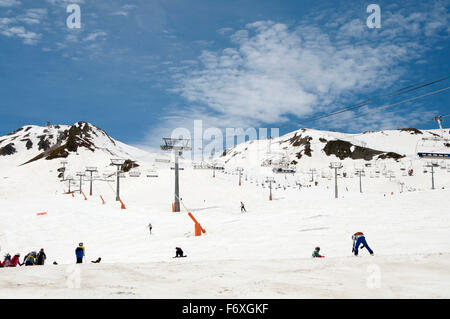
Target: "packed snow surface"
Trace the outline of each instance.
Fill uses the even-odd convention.
[[[357,176],[338,177],[339,199],[334,198],[334,177],[317,173],[314,177],[315,184],[307,172],[293,175],[273,174],[269,168],[245,167],[240,186],[239,177],[234,170],[226,168],[224,172],[199,169],[193,169],[190,161],[181,161],[180,186],[183,208],[179,213],[171,212],[174,182],[173,164],[156,160],[165,156],[126,149],[140,165],[141,176],[121,178],[120,191],[126,210],[115,199],[115,176],[93,181],[93,195],[89,197],[89,180],[83,180],[82,189],[87,199],[80,192],[76,172],[86,166],[98,166],[100,178],[104,172],[115,173],[106,154],[82,150],[68,158],[67,173],[76,177],[71,186],[74,196],[68,193],[68,181],[62,182],[56,177],[59,160],[38,161],[22,166],[23,160],[12,161],[15,155],[0,157],[0,245],[2,254],[19,252],[23,256],[30,251],[44,248],[47,255],[46,266],[0,268],[0,298],[450,298],[450,173],[445,166],[436,168],[435,189],[431,191],[431,175],[422,171],[423,163],[413,162],[415,176],[404,176],[398,163],[392,162],[392,175],[371,176],[370,170],[362,178],[363,194]],[[352,256],[351,234],[362,230],[375,255],[371,256],[362,248],[358,257]],[[75,249],[80,241],[86,248],[86,264],[75,265]],[[187,214],[189,210],[207,232],[201,237],[194,236],[194,224]],[[264,181],[267,176],[274,176],[273,200],[269,202],[269,189]],[[320,246],[325,259],[312,259],[311,254],[316,246]],[[182,247],[187,257],[175,259],[175,247]],[[241,213],[239,201],[244,202],[247,212]],[[103,260],[98,264],[89,263],[99,257]],[[147,227],[150,222],[154,226],[151,235]]]

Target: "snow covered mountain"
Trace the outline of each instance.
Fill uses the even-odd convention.
[[[342,161],[345,166],[363,166],[369,163],[407,163],[418,159],[417,150],[423,138],[437,137],[441,132],[437,130],[420,130],[413,128],[404,128],[404,129],[369,132],[358,134],[350,134],[310,129],[301,129],[277,138],[246,142],[229,149],[224,152],[220,158],[220,162],[233,166],[244,166],[256,168],[258,166],[288,167],[300,169],[319,168],[325,168],[333,161]],[[447,129],[444,134],[444,138],[450,138],[449,134]]]
[[[431,190],[431,173],[422,168],[423,160],[414,160],[416,144],[424,136],[433,136],[433,131],[402,130],[375,132],[353,135],[304,129],[271,140],[249,141],[228,150],[218,160],[224,163],[225,169],[214,173],[206,169],[196,169],[186,160],[180,174],[181,213],[173,213],[171,209],[174,198],[174,174],[169,154],[151,154],[118,142],[90,123],[79,122],[71,126],[26,126],[0,139],[0,246],[2,255],[29,252],[44,247],[48,258],[44,267],[0,268],[0,297],[36,298],[36,286],[41,298],[258,298],[418,298],[449,298],[450,254],[448,247],[450,224],[450,195],[450,162],[434,170],[435,190]],[[116,200],[116,180],[103,177],[115,171],[109,160],[116,156],[138,163],[140,171],[153,170],[152,174],[133,176],[129,173],[120,179],[120,197],[126,205],[126,210]],[[328,166],[334,160],[342,161],[346,168],[369,163],[386,165],[376,174],[376,167],[367,168],[366,175],[359,179],[352,174],[341,174],[338,179],[339,197],[335,199],[335,181]],[[363,249],[359,257],[351,256],[351,233],[363,231],[376,255],[371,256]],[[101,178],[94,178],[92,197],[88,191],[91,179],[74,176],[77,171],[84,171],[88,165],[97,167]],[[383,270],[379,290],[367,286],[368,270],[375,265]],[[281,162],[295,163],[296,174],[274,174],[271,169]],[[86,249],[85,263],[75,266],[74,249],[82,241]],[[75,177],[72,183],[59,179],[61,160],[67,160],[66,173]],[[192,213],[207,233],[194,237],[195,226],[187,211]],[[410,176],[400,168],[401,161],[413,161],[414,175]],[[315,246],[320,246],[325,259],[312,259],[311,254]],[[175,247],[182,247],[188,258],[173,259]],[[272,190],[273,200],[269,200],[269,188],[264,178],[272,176],[275,180]],[[233,166],[243,166],[242,185]],[[78,272],[79,288],[74,289],[73,278]],[[248,212],[240,213],[240,200],[245,203]],[[309,167],[318,169],[313,178],[308,172]],[[99,257],[103,258],[101,264],[89,263]],[[147,227],[149,221],[153,225],[152,234]]]
[[[136,149],[112,139],[105,131],[89,123],[83,122],[78,122],[71,126],[65,125],[47,125],[46,127],[34,126],[24,126],[5,136],[0,138],[0,156],[7,156],[9,161],[18,162],[23,165],[39,160],[65,159],[87,151],[93,153],[101,153],[111,157],[130,158],[142,152]]]

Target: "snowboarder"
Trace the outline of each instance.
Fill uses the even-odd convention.
[[[176,249],[176,256],[173,258],[185,257],[187,257],[182,254],[184,254],[182,249],[179,247],[174,248]]]
[[[101,257],[100,257],[95,261],[91,261],[91,263],[100,263],[101,259]]]
[[[372,250],[368,245],[365,238],[364,234],[361,232],[356,232],[356,233],[352,235],[353,244],[352,253],[354,253],[355,256],[358,256],[358,250],[360,245],[362,244],[362,247],[360,248],[364,248],[365,247],[369,252],[372,256],[374,254]]]
[[[242,201],[240,202],[241,206],[241,212],[246,212],[245,206],[243,202]]]
[[[33,251],[29,253],[24,257],[24,262],[25,266],[28,266],[35,265],[36,261],[37,254],[36,251]]]
[[[10,262],[10,267],[16,267],[17,265],[21,266],[24,264],[20,263],[20,253],[16,253],[12,258]]]
[[[313,253],[312,252],[312,257],[317,258],[324,258],[325,256],[319,254],[320,250],[320,247],[316,247]]]
[[[76,264],[81,263],[83,262],[83,258],[85,255],[85,246],[84,248],[83,243],[79,243],[79,245],[75,250],[76,257],[77,261]]]
[[[150,234],[151,234],[152,226],[152,225],[150,222],[148,226],[147,226],[149,229]]]
[[[36,262],[37,265],[44,265],[46,259],[46,255],[43,248],[42,247],[37,255]]]

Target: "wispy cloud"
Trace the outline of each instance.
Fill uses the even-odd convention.
[[[17,6],[21,5],[21,2],[16,0],[0,0],[0,7],[10,7]]]
[[[94,41],[98,38],[107,36],[107,33],[103,31],[97,31],[88,35],[84,40],[85,41]]]
[[[28,30],[23,26],[17,24],[17,19],[13,18],[0,18],[0,34],[9,37],[16,37],[21,38],[24,44],[31,45],[35,45],[42,36],[41,34],[33,32]]]
[[[187,110],[177,117],[185,123],[202,118],[222,128],[231,121],[247,127],[270,123],[282,124],[294,116],[301,119],[322,112],[332,111],[361,94],[369,94],[379,89],[386,89],[395,83],[407,70],[404,63],[422,59],[432,43],[448,36],[447,20],[448,10],[439,3],[430,10],[411,12],[398,11],[394,13],[384,10],[383,15],[383,27],[379,30],[368,29],[364,20],[342,15],[331,24],[317,22],[319,18],[314,17],[295,26],[269,21],[257,21],[231,33],[229,28],[220,29],[219,33],[228,35],[233,46],[216,51],[204,50],[198,58],[199,66],[177,71],[173,78],[177,85],[172,91],[185,98],[190,105]],[[381,113],[371,113],[364,125],[365,129],[392,126],[400,126],[420,117],[421,111],[409,112],[406,117],[402,112],[389,110]],[[340,121],[346,129],[360,129],[358,125],[348,126],[346,121]],[[168,122],[163,122],[162,126],[171,126]]]
[[[135,6],[137,5],[128,4],[121,6],[119,9],[111,13],[110,15],[127,16],[129,15],[130,11],[137,7]]]

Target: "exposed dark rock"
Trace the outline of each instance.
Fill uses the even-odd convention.
[[[139,166],[136,162],[129,159],[127,159],[121,167],[121,171],[123,172],[127,172],[131,170],[133,168],[139,167]]]
[[[393,152],[387,152],[389,153],[384,153],[378,156],[378,159],[386,159],[391,158],[397,160],[406,156],[403,155],[403,156]]]
[[[1,148],[0,149],[0,156],[12,155],[12,154],[16,153],[16,150],[14,146],[14,143],[10,143],[5,146]]]
[[[29,139],[21,139],[21,141],[26,142],[26,147],[28,150],[32,148],[33,144],[31,140]]]
[[[320,139],[319,137],[319,141],[323,143],[327,143],[327,140],[326,139],[321,137]]]
[[[348,158],[355,159],[353,160],[361,159],[368,160],[366,161],[372,160],[376,156],[382,159],[390,158],[397,159],[404,157],[404,156],[394,153],[390,152],[388,153],[368,148],[357,146],[349,142],[341,140],[332,140],[334,141],[329,141],[323,149],[327,156],[334,155],[341,160]],[[351,150],[353,146],[353,151]]]
[[[23,130],[23,127],[22,127],[20,128],[19,128],[12,132],[6,135],[7,136],[13,135],[14,134]]]
[[[312,153],[310,141],[312,140],[312,137],[308,136],[302,137],[302,135],[297,135],[297,133],[295,133],[293,137],[289,139],[290,144],[295,147],[304,146],[303,150],[302,150],[297,153],[296,152],[296,156],[299,160],[303,155],[306,155],[310,157],[312,156],[311,151]]]
[[[46,139],[47,136],[46,135],[42,135],[37,137],[41,139],[40,140],[38,143],[38,150],[40,150],[47,151],[50,147],[51,144],[49,139]]]
[[[402,131],[411,132],[411,134],[423,134],[423,132],[415,128],[403,128],[399,130]]]
[[[28,131],[33,127],[29,126],[31,127],[27,127],[25,130],[26,133]]]

